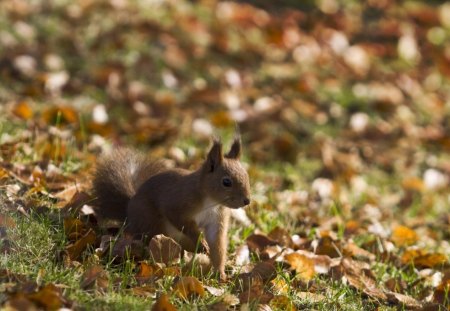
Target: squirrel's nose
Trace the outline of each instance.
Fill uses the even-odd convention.
[[[248,198],[244,198],[244,202],[243,200],[244,205],[246,205],[250,204],[250,199]]]

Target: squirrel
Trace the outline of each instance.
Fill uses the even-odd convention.
[[[241,139],[236,136],[228,153],[223,155],[221,141],[215,138],[204,162],[197,170],[193,171],[177,168],[168,168],[163,161],[153,161],[138,152],[124,148],[118,148],[98,160],[93,180],[93,190],[97,201],[94,210],[100,219],[118,220],[125,223],[125,233],[137,236],[163,234],[172,238],[188,251],[195,251],[198,247],[209,252],[213,268],[219,273],[221,279],[226,279],[225,266],[227,251],[227,234],[231,209],[242,208],[250,203],[250,189],[248,173],[240,163],[241,147]],[[200,239],[203,235],[206,241]]]

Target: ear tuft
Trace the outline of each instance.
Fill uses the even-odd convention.
[[[241,139],[239,135],[236,135],[234,139],[231,147],[229,152],[227,153],[225,157],[227,158],[234,159],[239,159],[239,158],[241,154]]]
[[[208,171],[211,172],[215,171],[217,167],[221,165],[223,159],[222,150],[222,144],[220,140],[221,139],[215,138],[213,141],[213,145],[210,150],[207,156],[207,158],[205,164]]]

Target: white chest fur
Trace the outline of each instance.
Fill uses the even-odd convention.
[[[217,223],[220,216],[219,214],[220,204],[209,198],[206,198],[203,203],[203,205],[201,209],[201,212],[197,214],[194,218],[194,220],[199,227],[204,228],[209,225],[214,223],[215,224]]]

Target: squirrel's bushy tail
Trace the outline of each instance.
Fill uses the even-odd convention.
[[[93,181],[93,192],[96,197],[95,210],[96,214],[102,219],[109,219],[113,220],[124,221],[127,215],[126,211],[129,200],[135,194],[137,190],[147,179],[163,170],[165,166],[161,161],[152,161],[141,153],[125,148],[118,148],[108,154],[101,156],[97,163]]]

